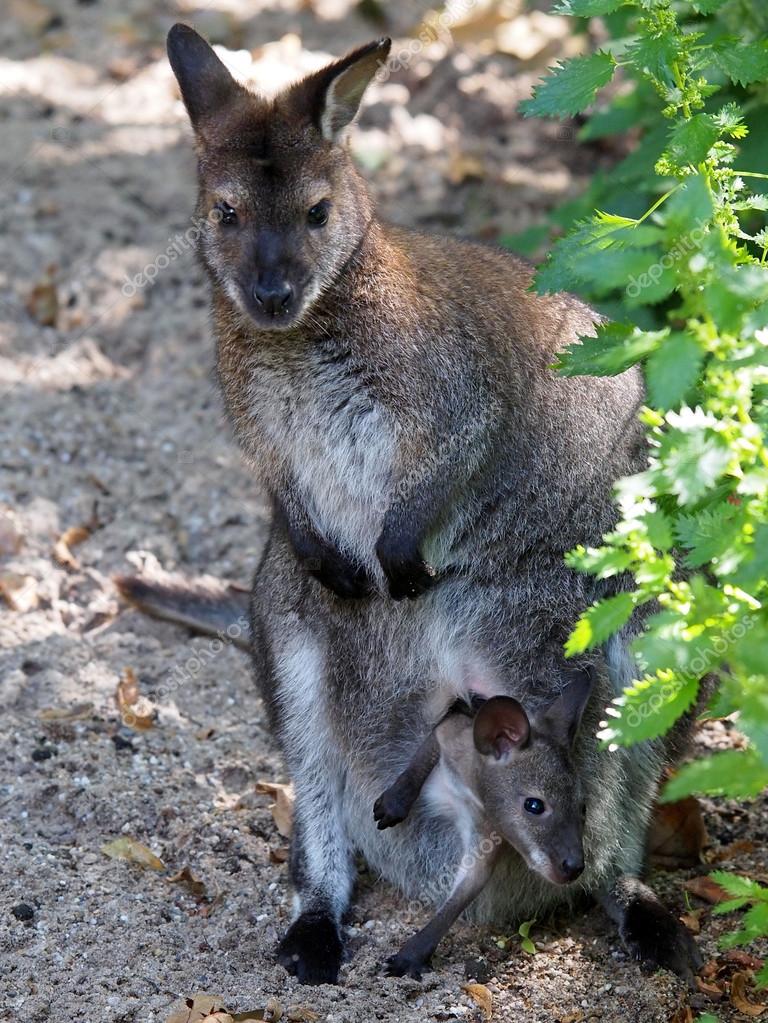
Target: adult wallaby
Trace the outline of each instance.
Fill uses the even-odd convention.
[[[584,871],[583,824],[586,811],[580,770],[572,755],[580,723],[592,686],[590,671],[573,672],[561,694],[529,715],[519,701],[506,695],[456,704],[423,741],[408,766],[374,803],[374,817],[380,831],[404,822],[421,795],[428,813],[452,816],[463,839],[463,853],[450,895],[432,920],[387,961],[387,970],[391,975],[420,977],[438,944],[458,916],[478,896],[490,879],[504,841],[517,851],[529,868],[556,885],[573,883]]]
[[[297,791],[291,865],[297,915],[281,945],[280,959],[305,982],[336,981],[342,955],[341,917],[350,902],[355,848],[404,890],[429,890],[434,878],[453,877],[461,845],[452,821],[421,821],[417,812],[391,834],[377,831],[369,807],[452,701],[472,691],[502,696],[511,671],[535,686],[538,654],[554,632],[563,633],[595,594],[612,592],[616,579],[597,584],[565,569],[562,554],[578,543],[594,543],[616,520],[610,492],[614,479],[643,465],[642,433],[635,415],[643,393],[635,370],[614,378],[560,378],[549,369],[559,348],[594,330],[595,314],[571,295],[538,296],[529,291],[532,269],[511,255],[453,239],[439,239],[381,224],[344,139],[367,85],[388,56],[388,39],[367,45],[266,100],[236,83],[210,47],[192,29],[178,24],[169,32],[168,51],[197,139],[199,176],[200,252],[211,280],[219,378],[236,437],[276,505],[275,525],[251,597],[257,675]],[[583,883],[603,900],[637,955],[685,972],[692,954],[684,930],[638,880],[647,819],[665,751],[657,744],[578,764],[598,811]],[[531,903],[554,903],[553,886],[519,881],[528,869],[512,856],[511,887],[499,867],[480,902],[482,909],[528,915]],[[623,641],[608,649],[614,692],[633,676]]]

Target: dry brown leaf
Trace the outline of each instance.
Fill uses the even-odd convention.
[[[478,157],[465,153],[457,152],[451,156],[447,172],[447,178],[452,185],[459,185],[470,179],[483,180],[486,175],[485,168],[482,162]]]
[[[195,734],[195,738],[201,741],[205,741],[212,738],[216,731],[215,727],[210,726],[199,729]]]
[[[754,852],[756,848],[755,842],[748,839],[740,839],[712,853],[708,858],[709,862],[716,863],[726,862],[742,854],[750,854]]]
[[[278,999],[274,997],[270,997],[267,1002],[262,1015],[265,1023],[279,1023],[283,1015],[282,1005]],[[247,1018],[244,1014],[243,1019]]]
[[[166,869],[163,861],[158,857],[146,846],[129,836],[122,836],[102,846],[100,851],[110,858],[130,862],[145,868],[160,871]]]
[[[679,919],[692,934],[699,934],[701,930],[700,916],[706,911],[702,909],[697,910],[686,913],[680,915]]]
[[[184,1007],[176,1011],[168,1018],[167,1023],[200,1023],[213,1014],[222,1011],[223,1000],[221,996],[202,993],[197,993],[192,997],[185,1000]]]
[[[234,1023],[233,1018],[229,1013],[222,1011],[218,1011],[204,1017],[201,1023]]]
[[[43,326],[55,326],[58,317],[59,305],[57,289],[55,279],[55,267],[51,266],[29,292],[26,301],[26,307],[31,317]],[[25,0],[25,7],[29,6],[27,0]]]
[[[10,572],[0,574],[0,595],[6,603],[12,610],[24,613],[34,609],[38,604],[37,582],[33,577]]]
[[[68,722],[82,719],[91,715],[95,705],[89,701],[84,701],[73,705],[67,708],[59,708],[51,707],[41,709],[38,713],[38,717],[41,721],[54,722]]]
[[[691,1007],[687,1005],[681,1005],[670,1018],[669,1023],[693,1023],[694,1019],[693,1013]]]
[[[764,965],[763,960],[752,955],[740,949],[731,949],[723,954],[720,958],[725,967],[732,965],[748,971],[758,972]]]
[[[168,883],[173,883],[184,884],[188,889],[192,895],[199,899],[207,898],[207,889],[205,883],[194,876],[189,866],[185,865],[182,869],[172,876],[168,878]]]
[[[724,996],[725,992],[723,988],[716,983],[704,980],[700,977],[696,977],[695,981],[698,991],[707,995],[712,1001],[720,1001]]]
[[[482,1010],[486,1019],[491,1019],[492,1015],[492,993],[485,985],[477,983],[469,983],[462,985],[462,989]]]
[[[293,785],[276,783],[265,780],[257,780],[255,792],[272,796],[275,801],[270,807],[279,834],[285,837],[290,837],[292,830],[294,798],[295,800]]]
[[[731,898],[726,891],[719,885],[707,876],[700,876],[691,879],[683,883],[683,888],[705,901],[711,904],[718,904]]]
[[[62,566],[75,570],[80,569],[80,564],[70,549],[82,543],[91,535],[92,530],[84,525],[67,528],[61,535],[54,544],[53,553],[54,559]]]
[[[672,803],[659,805],[655,808],[649,833],[648,849],[652,864],[669,869],[679,869],[694,866],[701,862],[703,849],[708,842],[708,837],[698,801],[693,796]]]
[[[9,513],[3,513],[0,517],[0,557],[6,557],[17,553],[21,547],[23,542],[23,538],[16,519]]]
[[[286,1018],[293,1023],[313,1023],[320,1018],[318,1013],[308,1007],[302,1006],[290,1006],[286,1011]]]
[[[278,864],[287,862],[289,855],[289,851],[288,847],[282,846],[275,848],[270,848],[269,853],[270,861]]]
[[[747,997],[747,988],[753,986],[751,979],[746,972],[737,972],[732,976],[730,988],[730,1000],[734,1007],[743,1014],[756,1018],[762,1015],[768,1008],[768,1004],[761,1004],[750,1001]]]
[[[124,669],[116,690],[116,702],[124,725],[135,730],[147,730],[154,726],[157,711],[154,705],[145,697],[140,694],[139,684],[136,674],[130,667]]]

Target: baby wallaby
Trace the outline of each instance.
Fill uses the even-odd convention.
[[[518,700],[504,695],[482,700],[473,696],[472,707],[457,703],[428,735],[405,770],[374,804],[374,816],[381,831],[404,821],[421,793],[430,811],[452,817],[462,834],[464,849],[450,895],[429,923],[403,946],[399,953],[387,961],[389,974],[419,978],[437,946],[462,911],[477,897],[489,880],[504,842],[513,848],[530,868],[557,886],[574,882],[584,871],[583,830],[586,806],[573,749],[582,715],[593,687],[590,670],[573,672],[561,693],[551,703],[529,714]]]

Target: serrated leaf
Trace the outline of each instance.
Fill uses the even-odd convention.
[[[680,434],[675,431],[674,441],[669,432],[666,438],[666,449],[660,459],[663,476],[671,492],[676,495],[682,505],[694,504],[704,496],[726,470],[731,458],[730,451],[719,437],[709,435],[703,431]]]
[[[620,593],[596,603],[581,615],[565,646],[566,655],[570,657],[601,644],[622,627],[631,617],[635,604],[633,595],[629,593]]]
[[[569,566],[594,575],[600,579],[610,578],[628,570],[633,560],[631,555],[627,552],[610,547],[596,548],[586,548],[580,546],[566,556],[566,561]]]
[[[680,403],[697,380],[704,355],[697,341],[691,335],[682,333],[671,333],[651,354],[646,363],[646,380],[650,404],[655,408],[665,411],[675,408]]]
[[[667,331],[645,332],[629,324],[610,323],[599,326],[595,337],[584,337],[560,352],[554,368],[565,376],[589,375],[608,376],[622,373],[654,350],[666,335]]]
[[[607,725],[597,734],[602,741],[613,745],[626,746],[645,740],[655,738],[667,732],[677,719],[690,708],[697,696],[699,683],[696,677],[677,679],[671,672],[667,675],[644,679],[636,683],[613,701]]]
[[[688,567],[694,568],[703,566],[711,562],[726,549],[731,546],[741,530],[741,519],[735,506],[727,505],[705,509],[695,515],[679,517],[675,530],[678,540],[688,551],[685,562]]]
[[[768,77],[768,41],[764,40],[749,43],[734,39],[732,45],[716,50],[714,54],[715,61],[719,68],[736,84],[745,87],[755,82],[764,82]]]
[[[753,750],[723,750],[703,759],[686,764],[664,787],[661,797],[662,802],[671,802],[689,795],[725,795],[740,799],[747,799],[759,795],[768,785],[768,767]]]
[[[697,165],[704,160],[718,137],[719,131],[711,116],[707,114],[697,114],[679,124],[673,129],[668,146],[669,155],[675,163],[682,165]]]
[[[556,66],[535,88],[532,98],[521,104],[521,109],[525,116],[559,117],[575,115],[589,106],[593,101],[598,90],[609,82],[613,75],[615,60],[611,54],[599,51],[589,56],[572,58]]]
[[[663,82],[671,82],[674,78],[672,68],[678,56],[677,47],[677,40],[672,32],[649,35],[644,35],[628,46],[625,52],[624,59],[633,63],[645,74]]]
[[[720,885],[729,895],[735,898],[743,898],[748,900],[763,899],[768,900],[768,889],[764,888],[757,882],[749,878],[724,871],[714,871],[710,875],[713,881]]]

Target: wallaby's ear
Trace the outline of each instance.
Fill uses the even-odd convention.
[[[187,25],[176,23],[169,32],[167,39],[167,50],[170,64],[180,87],[183,100],[193,126],[197,130],[204,118],[216,112],[232,101],[239,92],[246,91],[236,81],[208,43],[195,31]]]
[[[565,687],[555,701],[544,710],[540,727],[543,731],[568,745],[572,745],[578,732],[594,683],[594,670],[590,668],[569,671]]]
[[[297,85],[294,93],[307,105],[310,118],[325,139],[332,142],[338,141],[344,130],[356,116],[364,91],[379,68],[386,61],[391,45],[391,38],[382,38],[358,49],[337,61],[306,78]]]
[[[486,700],[479,709],[474,721],[473,736],[476,749],[483,755],[493,755],[497,759],[501,759],[513,750],[522,748],[527,744],[530,734],[530,724],[525,711],[521,704],[512,697],[498,696]]]

